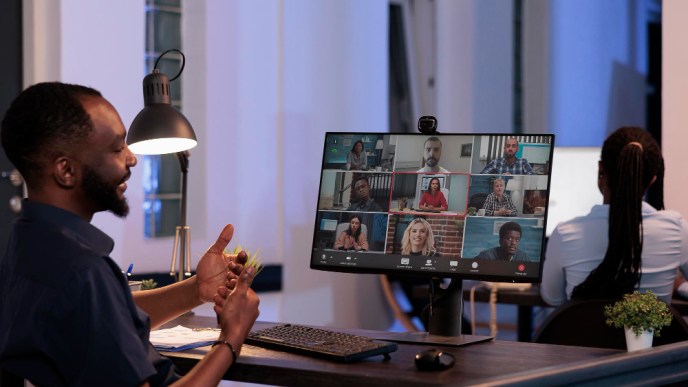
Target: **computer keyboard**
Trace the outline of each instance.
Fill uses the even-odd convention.
[[[388,359],[389,353],[397,350],[396,343],[373,339],[369,337],[337,332],[320,328],[315,328],[299,325],[285,324],[278,326],[252,331],[246,339],[247,344],[324,359],[342,362],[352,362],[376,355],[383,355]]]

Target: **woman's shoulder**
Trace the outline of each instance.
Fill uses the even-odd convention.
[[[662,221],[672,221],[670,222],[680,223],[684,221],[684,217],[680,212],[673,210],[657,210],[651,205],[643,201],[642,206],[642,213],[644,219],[656,219]]]

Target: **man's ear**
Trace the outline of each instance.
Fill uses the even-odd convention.
[[[58,185],[65,188],[72,188],[76,186],[77,178],[76,174],[77,169],[74,161],[68,157],[62,156],[55,160],[53,164],[53,169],[52,173],[55,180]]]

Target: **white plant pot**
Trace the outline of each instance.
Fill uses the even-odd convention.
[[[624,327],[627,347],[628,352],[650,348],[652,347],[653,333],[649,331],[642,331],[640,335],[635,334],[631,328]]]

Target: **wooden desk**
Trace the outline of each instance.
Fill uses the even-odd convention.
[[[225,375],[226,380],[281,385],[336,386],[421,386],[446,385],[467,386],[479,384],[493,386],[580,384],[587,383],[607,385],[629,383],[649,385],[688,380],[688,342],[669,345],[635,353],[629,353],[613,350],[504,341],[497,340],[458,347],[448,347],[408,344],[400,344],[397,352],[391,353],[391,360],[385,361],[381,355],[357,363],[343,364],[245,345],[237,362]],[[448,370],[439,372],[421,372],[416,370],[413,361],[416,352],[432,347],[440,348],[456,355],[456,365]],[[166,353],[181,371],[186,371],[195,365],[207,350],[207,347],[177,353]],[[215,319],[206,317],[190,316],[177,319],[171,324],[180,324],[191,327],[206,327],[215,326]],[[344,331],[382,338],[388,337],[391,333],[385,332],[341,329]],[[256,330],[274,324],[258,322]]]

